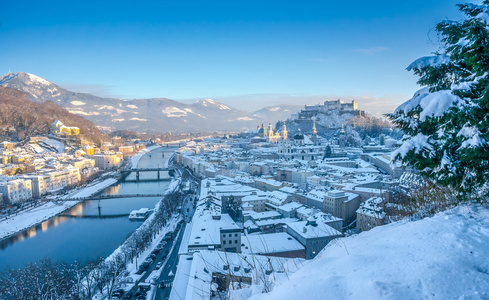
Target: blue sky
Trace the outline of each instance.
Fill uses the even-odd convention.
[[[404,69],[414,60],[438,49],[438,41],[433,29],[436,23],[444,19],[460,19],[461,15],[454,4],[462,2],[453,0],[366,1],[179,1],[1,1],[0,17],[0,74],[23,71],[36,74],[68,89],[127,99],[160,97],[188,101],[211,98],[233,106],[250,110],[279,103],[296,104],[313,104],[321,101],[340,98],[346,101],[357,99],[361,107],[374,113],[387,113],[407,99],[417,90],[416,77]]]

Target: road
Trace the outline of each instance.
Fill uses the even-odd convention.
[[[163,263],[161,275],[156,282],[158,284],[152,284],[152,289],[156,289],[155,297],[152,299],[161,300],[165,300],[169,298],[171,287],[178,264],[178,253],[182,240],[186,224],[192,218],[194,213],[193,200],[196,195],[194,194],[190,194],[185,196],[182,206],[182,212],[184,221],[178,233],[176,232],[173,240],[167,243],[163,249],[158,255],[147,271],[144,274],[138,282],[145,282],[151,274],[156,268],[157,263],[163,261]],[[178,168],[181,174],[186,174],[187,180],[191,181],[192,190],[199,185],[194,180],[189,174],[187,170]],[[138,289],[137,285],[131,289],[132,295],[131,299],[136,299],[135,294]],[[164,254],[166,250],[171,251],[167,258],[163,259]],[[163,281],[165,284],[165,288],[159,288],[159,283]],[[141,258],[141,263],[144,261]]]
[[[182,240],[184,232],[185,226],[183,226],[179,233],[176,245],[169,258],[163,270],[159,279],[159,282],[165,282],[165,288],[158,288],[157,292],[154,299],[157,300],[165,300],[169,298],[171,287],[177,267],[178,263],[178,251],[180,247]],[[186,220],[191,219],[194,211],[190,195],[186,195],[183,207],[183,212]],[[189,215],[187,219],[187,208]],[[186,222],[182,224],[186,226]],[[169,276],[171,270],[171,276]]]

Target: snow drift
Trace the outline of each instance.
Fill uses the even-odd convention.
[[[278,286],[269,294],[257,294],[252,299],[320,299],[489,299],[489,259],[487,255],[489,250],[489,209],[478,206],[463,206],[440,214],[433,217],[413,222],[400,222],[376,228],[358,235],[333,242],[319,254],[317,258],[305,264],[303,268],[292,275],[289,280]]]

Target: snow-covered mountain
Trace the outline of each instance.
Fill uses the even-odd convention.
[[[104,98],[85,93],[72,92],[33,74],[20,72],[18,73],[8,73],[0,78],[0,85],[13,88],[27,93],[31,101],[40,103],[51,101],[60,105],[72,113],[82,116],[96,124],[103,129],[110,130],[127,129],[142,132],[159,131],[157,132],[229,130],[238,130],[255,127],[264,120],[252,113],[235,109],[211,99],[202,100],[189,105],[176,101],[164,98],[142,99],[126,100],[122,99]]]

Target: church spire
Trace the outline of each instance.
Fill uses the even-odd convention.
[[[313,135],[317,135],[316,122],[316,117],[314,117],[312,118],[313,122],[313,126],[312,133]]]

